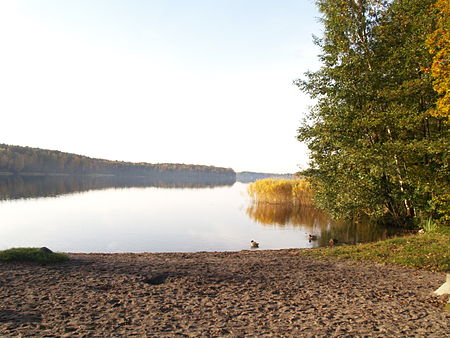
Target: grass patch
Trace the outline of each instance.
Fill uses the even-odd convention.
[[[11,248],[11,249],[0,251],[0,261],[5,262],[26,262],[49,263],[54,263],[66,261],[70,258],[66,254],[62,253],[49,253],[44,251],[39,248]]]
[[[389,263],[433,271],[450,271],[450,232],[446,228],[439,231],[422,234],[418,234],[371,243],[344,246],[310,249],[306,249],[299,251],[301,255],[316,257],[328,257],[340,259],[345,259],[371,261],[384,264]]]
[[[421,227],[425,232],[429,233],[438,231],[439,228],[436,222],[435,223],[431,217],[429,219],[423,222],[422,221]]]

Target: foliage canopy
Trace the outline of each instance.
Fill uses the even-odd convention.
[[[434,80],[434,88],[437,93],[441,95],[436,102],[436,108],[432,110],[432,115],[446,117],[447,119],[447,123],[450,113],[450,2],[446,0],[437,0],[434,6],[435,14],[437,17],[437,22],[435,31],[430,35],[427,41],[427,45],[431,54],[433,54],[433,61],[431,67],[432,76]]]
[[[378,221],[403,226],[407,226],[430,217],[443,222],[450,220],[448,154],[448,126],[443,115],[432,113],[441,104],[440,112],[448,108],[448,102],[440,103],[438,94],[433,89],[439,79],[424,70],[431,68],[437,57],[430,55],[427,42],[432,45],[439,13],[435,8],[436,0],[318,0],[316,3],[322,15],[325,34],[315,42],[322,48],[320,58],[322,65],[318,71],[305,74],[305,78],[294,82],[300,89],[316,99],[316,103],[298,131],[298,139],[308,145],[311,155],[310,168],[303,173],[311,183],[315,193],[316,202],[336,216],[356,217],[367,215]]]

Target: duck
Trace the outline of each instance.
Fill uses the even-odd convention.
[[[259,247],[259,243],[258,243],[253,240],[251,240],[250,244],[251,242],[251,247],[254,248],[258,248]]]
[[[329,240],[329,242],[330,246],[334,246],[338,241],[339,240],[333,238]]]
[[[309,240],[310,242],[314,240],[317,240],[317,235],[315,235],[309,234]]]

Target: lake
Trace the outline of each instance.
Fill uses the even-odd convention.
[[[141,178],[42,176],[32,177],[0,176],[0,249],[15,247],[34,247],[47,246],[53,250],[67,252],[169,252],[220,251],[250,249],[250,240],[259,241],[261,249],[304,248],[327,245],[329,238],[337,238],[340,242],[353,243],[373,241],[394,235],[393,230],[379,227],[365,223],[354,224],[342,222],[332,222],[326,214],[314,208],[296,208],[280,205],[253,204],[246,193],[247,183],[202,181],[185,182],[156,182]],[[315,241],[308,241],[308,234],[316,234],[319,238]]]

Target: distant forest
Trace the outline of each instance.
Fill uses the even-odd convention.
[[[225,177],[235,180],[236,174],[233,169],[201,165],[181,164],[163,163],[159,164],[141,163],[135,163],[91,158],[86,156],[52,150],[0,144],[0,173],[21,174],[19,175],[34,174],[45,174],[96,175],[105,175],[150,176],[153,178],[200,177],[214,177],[218,176]]]

